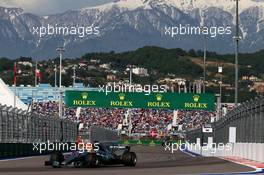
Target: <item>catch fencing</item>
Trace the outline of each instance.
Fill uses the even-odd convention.
[[[213,134],[209,136],[214,138],[213,139],[215,143],[229,143],[229,127],[236,127],[236,143],[264,143],[264,97],[261,96],[256,98],[241,104],[241,105],[236,108],[220,118],[221,119],[213,124]],[[206,135],[207,134],[203,134],[201,128],[193,130],[187,132],[187,140],[192,143],[196,143],[196,138],[201,138],[207,142]]]
[[[48,140],[51,142],[75,142],[77,137],[78,132],[77,128],[77,124],[73,122],[68,120],[64,120],[57,118],[53,116],[44,116],[39,114],[28,112],[14,108],[0,105],[0,143],[28,143],[47,142]]]
[[[117,131],[113,130],[100,127],[94,126],[93,125],[90,129],[90,140],[93,141],[100,141],[104,142],[109,141],[111,142],[116,141],[116,142],[120,140],[119,136],[118,135]]]

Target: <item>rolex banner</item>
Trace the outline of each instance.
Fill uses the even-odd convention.
[[[150,93],[152,94],[130,92],[122,93],[111,92],[106,95],[105,93],[96,91],[65,91],[65,103],[67,107],[83,107],[106,108],[146,108],[163,109],[196,110],[206,110],[211,111],[215,110],[215,98],[213,94],[203,94],[181,93]]]

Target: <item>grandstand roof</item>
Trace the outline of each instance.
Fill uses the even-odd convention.
[[[0,80],[0,103],[1,105],[5,105],[14,107],[14,94],[4,82],[1,78]],[[16,107],[19,109],[26,110],[28,109],[27,105],[25,105],[17,96],[16,98]]]

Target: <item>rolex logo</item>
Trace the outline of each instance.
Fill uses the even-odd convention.
[[[125,100],[125,95],[126,94],[122,93],[120,94],[119,95],[119,99],[121,100]]]
[[[157,101],[161,101],[163,96],[161,94],[157,94],[156,97]]]
[[[200,96],[198,95],[194,95],[193,98],[194,102],[199,102],[200,98]]]
[[[83,99],[86,100],[88,97],[88,93],[85,92],[81,94]]]

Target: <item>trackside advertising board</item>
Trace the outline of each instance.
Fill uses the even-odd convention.
[[[203,94],[181,93],[153,93],[149,94],[132,92],[120,93],[113,92],[106,94],[101,92],[95,91],[65,91],[65,103],[67,107],[81,107],[104,108],[141,108],[148,109],[146,108],[161,109],[168,109],[191,110],[204,110],[211,111],[215,110],[215,98],[213,94]]]

